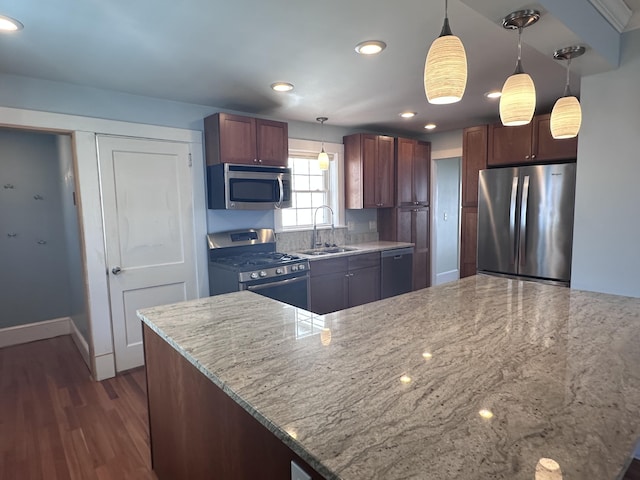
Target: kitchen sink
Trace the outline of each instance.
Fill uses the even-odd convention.
[[[300,253],[307,255],[317,256],[348,252],[357,250],[357,248],[332,246],[334,247],[324,247],[313,249],[301,251]]]

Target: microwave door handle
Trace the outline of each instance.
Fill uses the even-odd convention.
[[[281,208],[282,203],[284,198],[284,188],[283,184],[282,177],[283,176],[279,175],[277,177],[279,189],[279,201],[275,204],[275,208]]]

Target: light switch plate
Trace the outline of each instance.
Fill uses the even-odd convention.
[[[291,461],[291,480],[312,480],[311,476],[309,475],[300,467],[293,461]]]

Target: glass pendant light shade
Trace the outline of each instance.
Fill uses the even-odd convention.
[[[552,135],[554,139],[564,139],[576,137],[580,129],[582,117],[581,107],[578,99],[574,96],[566,96],[558,99],[555,104],[552,111],[550,121],[550,127]]]
[[[529,124],[533,117],[536,105],[536,92],[534,83],[530,75],[524,72],[521,59],[522,53],[521,36],[522,38],[522,29],[536,23],[541,14],[535,10],[521,10],[512,13],[503,19],[503,28],[508,29],[518,29],[518,54],[515,71],[504,83],[500,99],[499,110],[501,121],[504,126],[517,126]]]
[[[516,126],[528,124],[532,119],[535,111],[536,101],[536,95],[535,86],[531,77],[525,73],[516,73],[506,79],[502,90],[502,94],[499,105],[500,117],[503,125],[508,126]]]
[[[326,117],[316,117],[316,121],[320,122],[321,126],[321,138],[322,144],[321,151],[318,155],[318,168],[321,170],[329,170],[329,164],[330,160],[328,155],[324,149],[324,141],[323,130],[324,122],[329,119]]]
[[[320,170],[328,170],[329,168],[329,159],[328,154],[324,151],[324,147],[320,153],[319,152],[318,159],[318,166]]]
[[[582,117],[581,106],[577,98],[571,94],[570,87],[570,67],[572,58],[581,56],[585,51],[585,47],[581,46],[571,46],[554,51],[554,58],[558,60],[567,60],[566,81],[564,95],[556,101],[551,114],[550,121],[550,130],[554,139],[564,139],[573,138],[577,136],[580,130]]]
[[[467,79],[467,61],[465,49],[460,39],[451,32],[447,15],[447,4],[445,1],[445,20],[440,36],[434,40],[430,48],[426,59],[424,73],[424,83],[425,93],[429,102],[433,104],[448,104],[460,101],[464,95]]]

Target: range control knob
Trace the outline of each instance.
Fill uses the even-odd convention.
[[[265,277],[267,276],[267,272],[265,271],[260,271],[259,276],[261,277]]]
[[[306,268],[304,264],[300,264],[298,267],[299,270],[305,270],[305,268]]]
[[[290,268],[291,271],[293,272],[298,271],[298,266],[296,265],[292,265]]]
[[[276,268],[276,269],[275,273],[277,274],[281,274],[283,273],[283,269],[281,268]]]
[[[253,272],[250,274],[250,278],[255,279],[257,279],[259,276],[257,272]]]

